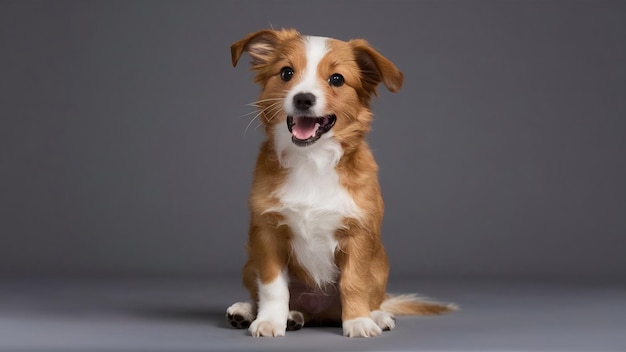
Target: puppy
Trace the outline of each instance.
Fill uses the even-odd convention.
[[[256,105],[267,137],[260,148],[249,202],[250,218],[248,260],[243,269],[243,283],[250,293],[251,301],[235,303],[227,309],[227,318],[232,326],[249,329],[252,336],[283,336],[286,330],[297,330],[305,324],[342,324],[344,337],[373,337],[395,327],[394,315],[437,314],[455,309],[454,305],[424,301],[413,295],[390,296],[386,294],[388,264],[380,233],[383,214],[383,202],[377,178],[377,165],[365,139],[371,124],[370,101],[381,81],[391,92],[397,92],[403,84],[403,75],[393,64],[361,39],[347,41],[303,35],[294,30],[262,30],[251,34],[231,45],[232,63],[234,67],[245,51],[252,57],[251,69],[255,72],[254,81],[263,87]]]

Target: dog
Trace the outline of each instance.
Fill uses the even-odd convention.
[[[263,87],[259,99],[255,101],[266,137],[259,151],[249,203],[250,213],[249,238],[247,248],[248,260],[243,269],[243,284],[250,291],[251,301],[235,303],[226,310],[227,321],[234,327],[247,328],[253,337],[285,336],[286,330],[299,330],[303,325],[341,324],[344,337],[373,337],[395,328],[395,315],[437,314],[454,310],[457,306],[424,300],[414,295],[387,295],[386,289],[389,267],[380,232],[383,215],[383,202],[377,178],[378,167],[365,139],[372,121],[370,102],[380,82],[391,92],[397,92],[403,84],[403,75],[394,64],[362,39],[344,41],[323,37],[302,35],[294,29],[261,30],[248,35],[231,46],[232,63],[235,67],[245,51],[252,58],[251,69],[255,74],[254,81]]]

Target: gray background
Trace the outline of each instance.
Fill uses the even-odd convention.
[[[237,275],[243,264],[248,215],[246,205],[253,165],[262,133],[254,124],[244,133],[253,109],[244,105],[256,99],[259,88],[252,84],[246,57],[236,70],[230,66],[229,45],[249,32],[268,27],[296,27],[303,33],[345,38],[365,37],[405,73],[405,87],[396,95],[383,90],[374,104],[375,124],[369,140],[381,167],[380,179],[387,208],[383,235],[395,276],[536,278],[621,281],[626,277],[626,20],[625,1],[314,1],[127,1],[1,1],[0,12],[0,274],[7,276],[38,275],[170,275]]]

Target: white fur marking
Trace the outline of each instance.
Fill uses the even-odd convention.
[[[340,183],[335,167],[343,154],[341,146],[333,137],[332,130],[326,133],[314,144],[304,147],[295,146],[292,142],[292,136],[285,124],[277,124],[274,130],[274,142],[277,155],[282,166],[289,171],[284,184],[273,194],[280,202],[279,206],[266,210],[279,212],[285,217],[285,221],[294,235],[291,242],[292,252],[299,263],[319,286],[334,282],[339,272],[335,264],[335,253],[338,243],[334,234],[343,224],[344,218],[360,218],[360,211],[351,197]],[[301,92],[308,92],[316,95],[316,103],[313,108],[311,114],[318,116],[326,114],[326,102],[323,89],[319,85],[323,80],[317,75],[317,66],[328,50],[326,37],[304,37],[307,66],[304,73],[299,77],[300,81],[288,93],[283,104],[287,115],[294,115],[293,96]]]
[[[267,284],[262,283],[258,279],[258,292],[259,298],[257,319],[250,325],[249,330],[253,337],[266,336],[285,336],[287,319],[289,314],[289,294],[287,276],[285,272],[281,272],[274,281]]]
[[[249,302],[237,302],[228,307],[226,313],[228,315],[234,315],[238,314],[244,317],[244,319],[250,322],[254,320],[254,310],[252,304]]]
[[[324,108],[326,104],[323,90],[319,85],[321,79],[317,76],[317,68],[319,63],[328,51],[327,44],[327,38],[323,37],[309,36],[304,36],[305,45],[306,65],[305,71],[303,72],[301,81],[292,88],[287,95],[283,104],[284,111],[291,116],[295,115],[296,111],[293,105],[293,97],[299,93],[306,92],[314,94],[316,98],[316,103],[311,110],[311,115],[316,116],[321,116],[325,115]]]
[[[319,286],[334,282],[338,273],[338,269],[335,264],[335,253],[338,243],[335,237],[336,231],[343,226],[344,218],[360,218],[360,211],[352,198],[340,183],[335,167],[343,153],[340,144],[332,138],[332,131],[327,133],[314,144],[306,147],[298,147],[293,144],[288,130],[283,125],[277,125],[274,132],[275,144],[282,166],[290,170],[284,184],[274,193],[280,202],[280,206],[267,210],[280,212],[294,235],[291,242],[293,255]]]
[[[361,317],[353,319],[344,321],[342,325],[343,327],[343,335],[349,337],[368,337],[379,336],[382,334],[382,330],[371,318],[367,317]]]
[[[387,330],[385,329],[392,330],[395,326],[395,320],[393,314],[385,311],[380,310],[376,310],[371,312],[371,319],[383,330]]]
[[[227,310],[227,314],[233,314],[231,315],[239,314],[243,316],[253,316],[253,308],[251,303],[249,302],[237,302],[228,307]]]

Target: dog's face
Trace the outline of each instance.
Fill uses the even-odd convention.
[[[394,65],[362,40],[343,41],[321,37],[303,36],[293,30],[264,30],[251,34],[231,46],[233,65],[236,65],[242,53],[246,50],[253,59],[252,68],[256,73],[255,79],[263,88],[257,104],[261,111],[260,118],[269,133],[283,136],[299,147],[308,147],[323,139],[334,138],[346,144],[352,138],[361,138],[369,129],[371,118],[368,108],[371,96],[376,93],[376,86],[382,81],[392,93],[399,90],[402,84],[402,74]]]

